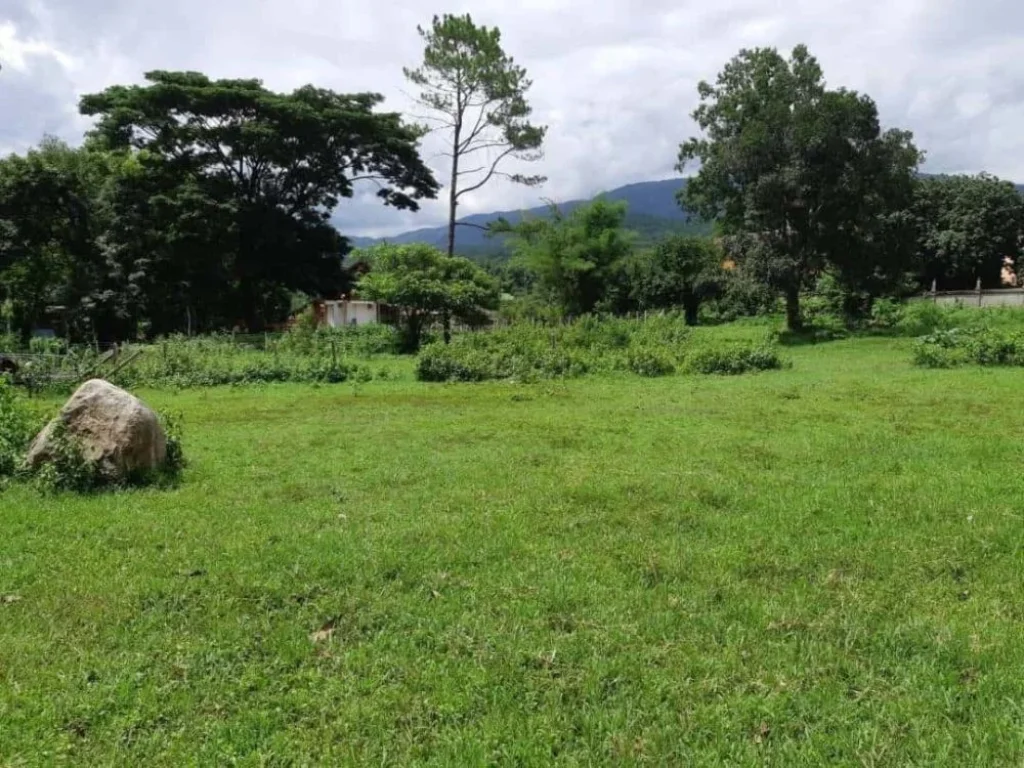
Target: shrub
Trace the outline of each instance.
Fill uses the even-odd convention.
[[[953,313],[949,309],[930,301],[914,301],[907,305],[896,327],[907,335],[920,336],[942,329],[948,329],[953,327],[952,317]]]
[[[656,351],[644,348],[629,352],[628,361],[629,370],[641,376],[648,377],[656,377],[670,375],[675,372],[676,366],[669,357]]]
[[[166,437],[166,456],[163,470],[165,475],[171,478],[178,477],[187,464],[184,454],[181,429],[182,417],[177,413],[159,414],[160,421]]]
[[[785,365],[773,345],[764,343],[757,345],[739,345],[698,349],[687,358],[686,369],[693,373],[735,375],[755,371],[779,369]]]
[[[869,323],[871,327],[881,329],[894,329],[902,322],[905,312],[905,308],[903,304],[893,299],[884,298],[875,300],[872,304]]]
[[[36,422],[25,403],[5,376],[0,375],[0,482],[13,475],[20,465],[25,452],[35,433]]]
[[[463,382],[480,381],[490,378],[500,378],[491,364],[474,350],[459,346],[439,344],[434,343],[423,348],[417,362],[417,379],[427,382],[437,382],[458,381]]]
[[[581,376],[592,373],[627,372],[643,376],[662,376],[671,374],[688,360],[691,332],[681,314],[667,314],[638,319],[586,316],[573,323],[555,326],[526,323],[488,332],[461,335],[448,345],[434,344],[422,349],[417,366],[417,378],[422,381],[479,381],[497,379],[531,380]],[[744,371],[779,366],[779,360],[772,344],[765,342],[753,352],[745,352]],[[701,358],[693,370],[722,367]]]
[[[97,467],[85,459],[78,441],[67,431],[67,427],[62,421],[58,421],[53,430],[48,458],[32,472],[32,479],[37,488],[43,492],[52,493],[63,491],[86,493],[99,487],[102,479]]]
[[[931,368],[947,368],[969,364],[984,366],[1024,366],[1024,332],[983,327],[979,328],[956,328],[934,332],[918,339],[913,352],[914,365]]]
[[[719,296],[701,306],[700,317],[702,323],[732,322],[738,318],[774,314],[782,310],[780,300],[777,292],[745,274],[741,269],[726,271],[723,283],[723,289]]]

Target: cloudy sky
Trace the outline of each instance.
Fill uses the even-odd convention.
[[[217,77],[259,77],[272,89],[287,90],[309,82],[343,92],[376,91],[386,96],[386,109],[412,111],[400,68],[417,64],[423,50],[415,25],[428,23],[433,12],[472,13],[476,22],[501,27],[505,49],[526,67],[535,84],[530,94],[537,122],[550,126],[544,162],[524,169],[550,177],[542,189],[530,190],[496,183],[465,199],[461,214],[536,205],[543,198],[562,200],[583,197],[630,182],[671,177],[678,144],[694,132],[689,116],[696,102],[696,82],[713,78],[724,62],[741,48],[768,45],[786,49],[804,41],[822,63],[829,83],[865,91],[878,101],[884,124],[911,129],[928,154],[927,169],[934,172],[989,172],[1024,182],[1024,4],[1017,0],[545,0],[451,2],[435,8],[417,0],[73,0],[0,0],[0,153],[23,150],[48,132],[77,142],[87,124],[75,113],[78,96],[112,84],[139,81],[144,70],[189,68]],[[443,222],[444,204],[428,203],[417,215],[384,209],[369,191],[343,203],[338,215],[350,234],[383,234]],[[423,153],[429,160],[437,149],[427,144]]]

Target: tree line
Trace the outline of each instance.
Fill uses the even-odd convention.
[[[372,93],[342,94],[309,85],[288,93],[274,93],[257,80],[215,80],[196,72],[149,71],[142,85],[116,86],[81,98],[78,110],[96,121],[78,148],[49,137],[29,152],[0,159],[0,327],[26,339],[39,325],[56,325],[72,339],[108,341],[241,327],[256,331],[281,322],[294,310],[296,296],[335,296],[352,290],[403,307],[413,339],[426,322],[476,322],[497,305],[499,290],[525,296],[535,314],[570,315],[679,307],[695,323],[700,303],[725,291],[742,294],[752,311],[780,297],[791,329],[802,327],[801,295],[826,278],[839,287],[848,316],[865,313],[878,296],[900,297],[937,283],[946,289],[998,285],[1005,260],[1016,265],[1024,238],[1024,201],[1014,185],[991,176],[921,176],[922,153],[908,131],[882,128],[875,103],[865,94],[827,87],[820,65],[803,45],[786,57],[773,48],[744,49],[725,65],[714,82],[698,84],[699,105],[691,115],[701,134],[680,144],[677,170],[694,173],[679,194],[680,205],[714,225],[711,237],[672,236],[640,248],[625,226],[625,208],[600,200],[565,214],[553,206],[548,216],[491,225],[491,233],[509,238],[516,259],[489,272],[457,256],[458,208],[463,197],[499,178],[535,187],[545,178],[507,171],[508,163],[540,160],[547,127],[532,124],[527,71],[502,49],[499,29],[476,25],[469,15],[444,15],[418,31],[424,42],[423,62],[403,73],[419,90],[422,124],[380,109],[382,96]],[[381,204],[410,211],[446,190],[448,205],[447,255],[424,246],[382,247],[355,254],[330,217],[359,184],[374,184]],[[435,132],[446,148],[447,177],[443,188],[419,153],[426,134]]]

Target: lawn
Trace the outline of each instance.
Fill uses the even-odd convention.
[[[50,498],[16,485],[0,499],[0,765],[762,765],[1020,765],[1024,759],[1024,391],[1020,369],[925,370],[911,367],[909,341],[855,339],[787,349],[793,369],[743,376],[606,377],[534,384],[427,385],[410,379],[317,387],[298,384],[140,393],[151,405],[182,412],[189,466],[178,489]]]

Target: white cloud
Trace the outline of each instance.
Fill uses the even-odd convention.
[[[19,35],[18,30],[13,21],[0,22],[0,65],[22,74],[29,73],[33,60],[38,58],[51,59],[67,70],[74,70],[78,65],[77,59],[67,54],[51,43],[35,38],[26,38]]]
[[[472,13],[475,22],[500,26],[505,49],[527,68],[535,84],[530,96],[538,122],[550,125],[544,161],[526,170],[550,177],[540,190],[495,184],[467,197],[462,213],[535,205],[541,198],[566,199],[585,196],[626,183],[672,175],[678,144],[695,131],[689,115],[696,104],[696,82],[712,78],[742,46],[773,45],[785,50],[803,41],[821,61],[829,83],[865,91],[877,100],[884,124],[912,129],[932,171],[988,171],[1024,182],[1024,131],[1018,130],[1024,109],[1024,6],[1001,0],[742,0],[646,0],[640,5],[624,0],[524,0],[511,6],[500,0],[456,0],[440,11]],[[140,80],[149,69],[196,69],[217,77],[260,77],[272,88],[287,90],[308,82],[341,91],[375,91],[386,95],[385,109],[412,111],[401,66],[415,66],[423,50],[415,25],[428,25],[433,11],[412,0],[394,0],[369,4],[324,0],[70,0],[8,0],[0,14],[0,58],[7,61],[0,78],[0,147],[23,147],[50,131],[75,140],[86,124],[74,114],[79,95],[113,84]],[[444,218],[444,202],[429,202],[419,214],[389,211],[368,192],[342,204],[340,216],[348,231],[377,233],[433,225]],[[428,140],[424,157],[435,157],[439,145]]]

